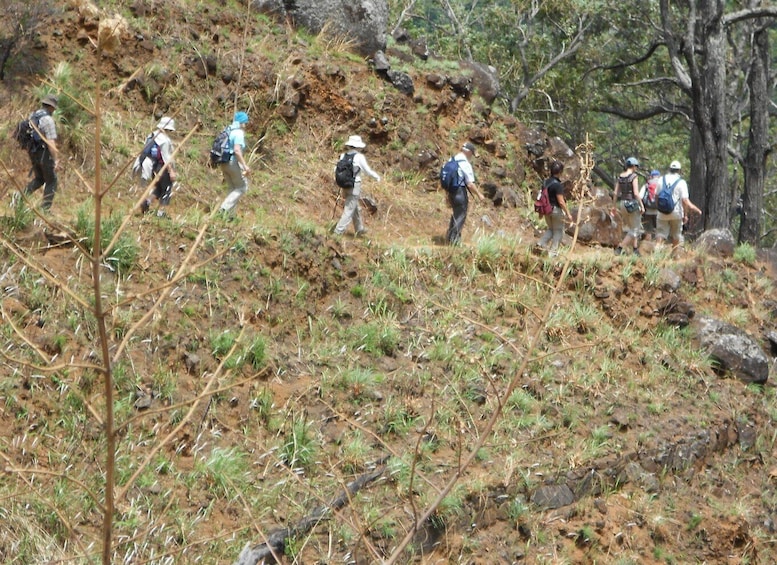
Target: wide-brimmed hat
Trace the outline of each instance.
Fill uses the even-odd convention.
[[[58,99],[55,95],[51,94],[46,94],[41,100],[41,104],[49,106],[56,109],[58,105]]]
[[[249,122],[249,118],[248,114],[244,111],[239,111],[234,114],[234,121],[241,124],[245,124]]]
[[[360,135],[351,135],[345,143],[344,145],[349,147],[358,148],[365,148],[366,146],[362,139]]]
[[[476,150],[475,145],[468,141],[463,144],[462,149],[472,153],[472,155],[476,155]]]
[[[164,130],[175,131],[175,122],[173,118],[167,117],[162,117],[158,123],[155,129]]]

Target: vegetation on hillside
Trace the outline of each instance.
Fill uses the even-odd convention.
[[[347,42],[296,31],[239,7],[168,2],[141,16],[116,2],[130,29],[118,51],[100,56],[82,34],[94,38],[94,18],[75,7],[63,8],[36,59],[48,70],[25,90],[4,88],[3,122],[8,129],[44,91],[57,91],[63,102],[57,115],[68,160],[51,216],[38,214],[37,199],[20,197],[27,157],[6,143],[0,150],[6,208],[2,217],[3,333],[0,385],[0,456],[4,463],[0,558],[4,562],[225,563],[283,531],[290,534],[275,551],[278,561],[290,563],[520,562],[577,563],[770,562],[774,560],[775,388],[745,384],[719,373],[686,329],[667,323],[666,301],[680,301],[759,336],[775,326],[773,275],[747,244],[727,259],[691,251],[677,259],[664,250],[645,257],[615,257],[609,249],[574,247],[557,259],[532,255],[536,221],[524,198],[517,208],[472,207],[461,248],[436,245],[450,214],[433,178],[441,159],[474,133],[485,138],[475,166],[481,178],[527,193],[534,181],[520,125],[502,108],[430,88],[423,79],[436,60],[406,67],[418,86],[413,98],[402,96],[347,50]],[[343,139],[355,132],[367,138],[370,162],[386,181],[366,188],[379,204],[368,239],[330,236],[338,201],[331,172]],[[142,195],[126,173],[148,130],[162,113],[176,117],[179,185],[165,219],[137,214]],[[219,175],[204,165],[211,138],[237,107],[250,112],[251,186],[233,223],[213,213],[223,196]],[[539,497],[565,485],[574,499],[555,509]],[[590,148],[582,147],[581,186],[591,171]],[[681,280],[678,291],[669,290],[671,273]],[[367,476],[358,491],[344,489]]]

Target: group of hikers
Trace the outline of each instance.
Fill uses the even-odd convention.
[[[647,180],[640,188],[638,174],[639,160],[629,156],[614,185],[612,214],[620,214],[624,237],[614,251],[619,255],[628,251],[638,255],[641,236],[661,242],[669,240],[676,248],[682,241],[682,227],[691,212],[701,215],[701,210],[690,201],[687,184],[681,176],[681,164],[676,160],[671,162],[665,175],[654,169]],[[151,186],[151,191],[140,203],[140,213],[147,214],[156,200],[156,215],[164,217],[177,176],[173,144],[169,134],[176,131],[175,119],[165,116],[159,120],[154,130],[146,138],[143,149],[133,164],[133,173],[146,193]],[[50,210],[56,191],[59,165],[56,125],[52,116],[58,105],[57,97],[49,93],[41,99],[41,107],[28,118],[39,141],[26,146],[32,165],[32,179],[24,190],[28,195],[45,186],[41,209]],[[380,183],[381,177],[371,169],[362,151],[367,145],[359,135],[351,135],[344,144],[346,150],[340,156],[335,171],[336,182],[343,190],[344,210],[332,232],[341,236],[352,222],[356,235],[361,236],[367,232],[361,213],[360,204],[364,172]],[[467,140],[441,171],[441,181],[447,193],[447,201],[452,211],[445,240],[452,245],[459,245],[468,210],[470,194],[483,201],[484,196],[477,186],[471,160],[476,154],[475,144]],[[226,218],[234,218],[235,207],[248,188],[247,176],[250,172],[244,153],[246,146],[244,126],[250,121],[246,111],[237,111],[225,132],[225,157],[217,162],[229,192],[218,209]],[[573,219],[564,197],[564,189],[560,179],[564,166],[559,160],[550,164],[550,175],[543,183],[550,206],[544,218],[548,227],[537,241],[537,248],[557,255],[565,230],[566,223],[573,223]],[[659,196],[663,191],[671,194],[671,207],[661,209]],[[446,170],[453,171],[446,181]]]
[[[156,214],[160,217],[166,216],[165,208],[169,205],[177,177],[173,142],[170,136],[176,129],[175,119],[165,116],[158,121],[154,130],[146,137],[142,151],[133,163],[132,172],[145,192],[152,190],[140,203],[140,213],[147,214],[156,201]],[[32,178],[25,188],[25,193],[29,195],[44,186],[41,210],[50,211],[57,188],[57,172],[60,167],[56,125],[53,115],[58,106],[58,98],[52,94],[47,94],[41,100],[41,108],[32,113],[24,123],[29,130],[24,139],[17,133],[17,139],[30,157]],[[219,207],[219,212],[229,218],[233,218],[235,206],[248,189],[247,176],[250,172],[244,153],[246,146],[244,126],[250,121],[246,111],[239,111],[234,114],[232,123],[225,129],[227,133],[227,157],[218,164],[229,192]]]
[[[618,176],[613,186],[611,219],[616,213],[620,215],[624,236],[615,249],[616,256],[628,252],[640,255],[639,245],[643,235],[649,241],[654,239],[658,243],[670,241],[674,249],[683,242],[682,228],[687,222],[689,213],[702,214],[701,210],[690,201],[687,183],[681,176],[681,163],[676,160],[672,161],[664,175],[658,170],[652,170],[646,182],[640,187],[638,172],[640,165],[636,157],[628,157],[625,162],[625,168]],[[544,182],[553,211],[544,215],[548,227],[537,243],[538,250],[547,250],[550,255],[557,255],[565,230],[565,222],[573,223],[573,219],[564,197],[564,189],[559,177],[563,169],[563,163],[554,160],[550,168],[550,177]]]

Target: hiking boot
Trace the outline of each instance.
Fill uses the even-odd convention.
[[[641,256],[641,254],[638,248],[634,248],[633,250],[633,254],[637,256]]]
[[[369,231],[365,228],[362,229],[356,232],[356,236],[359,237],[365,237],[368,232]]]
[[[621,255],[623,251],[622,247],[618,246],[619,247],[616,247],[614,251],[615,255]]]
[[[165,211],[163,210],[158,210],[156,214],[157,217],[159,218],[163,218],[167,217],[167,215]]]
[[[151,202],[147,199],[145,199],[141,204],[140,208],[142,214],[146,214],[149,211]]]

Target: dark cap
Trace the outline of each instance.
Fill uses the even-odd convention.
[[[474,155],[476,155],[476,150],[475,145],[468,141],[463,144],[462,149],[470,152]]]

